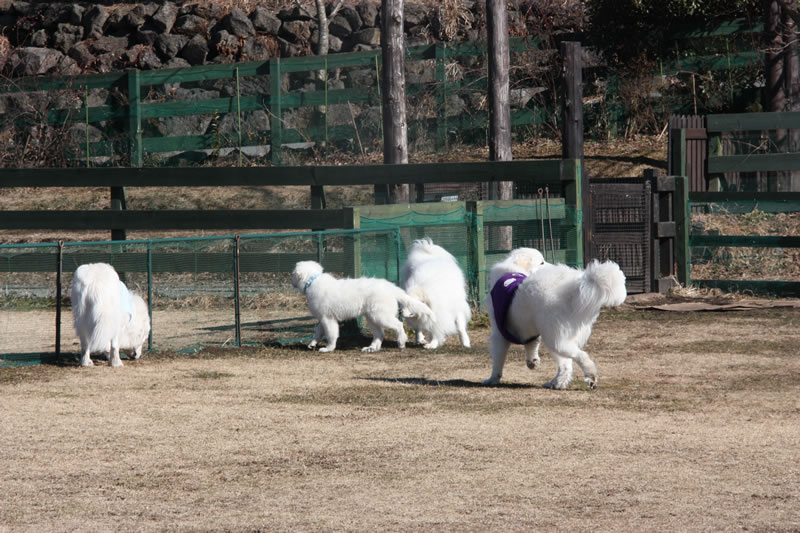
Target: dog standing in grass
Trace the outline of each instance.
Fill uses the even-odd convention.
[[[372,343],[361,350],[365,352],[376,352],[380,350],[384,339],[384,329],[390,329],[395,331],[399,348],[404,349],[407,338],[403,323],[398,317],[399,305],[404,308],[427,329],[433,320],[433,313],[429,307],[387,280],[372,278],[338,279],[323,271],[323,267],[315,261],[302,261],[297,263],[291,277],[292,285],[305,295],[311,314],[319,320],[314,337],[308,347],[312,350],[323,338],[327,339],[327,345],[318,351],[331,352],[335,350],[339,334],[339,322],[364,316],[373,337]]]
[[[448,335],[458,334],[462,346],[470,348],[470,341],[467,331],[467,326],[472,316],[467,297],[467,287],[464,275],[455,257],[442,247],[434,244],[429,237],[412,242],[408,256],[401,270],[401,285],[409,295],[427,304],[433,312],[434,319],[428,328],[423,327],[419,320],[404,307],[403,314],[407,319],[410,326],[416,330],[416,341],[426,349],[435,349],[443,344]],[[424,334],[428,336],[429,342],[425,342]]]
[[[110,366],[123,366],[119,354],[120,349],[133,351],[133,358],[137,359],[141,356],[144,343],[150,333],[150,322],[147,306],[139,295],[127,289],[112,266],[104,263],[95,263],[78,266],[73,277],[71,298],[74,326],[81,345],[80,366],[93,366],[90,353],[108,353]]]
[[[625,277],[618,265],[610,261],[601,263],[596,260],[590,263],[585,270],[571,268],[562,264],[543,264],[528,276],[507,274],[493,277],[489,302],[494,301],[490,316],[492,327],[490,338],[490,352],[493,361],[492,374],[484,383],[490,385],[499,383],[510,343],[525,344],[526,362],[531,370],[539,365],[539,345],[543,342],[557,365],[557,375],[544,387],[565,390],[573,378],[573,361],[577,362],[584,375],[584,380],[591,389],[597,388],[598,376],[596,364],[583,349],[591,333],[592,327],[603,307],[617,307],[626,299]]]

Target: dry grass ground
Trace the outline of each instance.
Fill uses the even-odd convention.
[[[220,351],[189,356],[151,354],[120,369],[49,365],[0,370],[0,392],[3,402],[0,442],[0,532],[25,531],[451,531],[592,530],[607,531],[797,531],[800,494],[800,400],[796,394],[800,375],[800,312],[789,310],[682,314],[626,309],[603,312],[587,348],[601,368],[600,389],[591,392],[578,382],[563,393],[540,388],[555,370],[547,355],[538,371],[526,370],[520,350],[511,353],[502,387],[477,386],[489,373],[485,326],[472,328],[474,349],[464,350],[452,344],[431,354],[413,346],[401,353],[390,343],[382,353],[366,355],[357,350],[363,338],[330,355],[299,347]]]

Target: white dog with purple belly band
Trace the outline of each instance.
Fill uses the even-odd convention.
[[[571,268],[562,264],[546,264],[542,259],[535,268],[514,272],[513,255],[519,251],[515,249],[509,257],[490,271],[490,288],[489,307],[492,330],[490,337],[490,351],[493,361],[492,375],[484,383],[490,386],[499,383],[510,343],[524,344],[527,366],[532,369],[538,367],[540,362],[538,351],[542,341],[547,347],[558,368],[556,376],[543,386],[555,389],[566,389],[572,380],[573,368],[572,361],[577,362],[584,375],[584,381],[593,389],[597,387],[598,377],[596,365],[582,348],[586,343],[602,307],[613,307],[621,305],[627,296],[624,275],[616,263],[592,261],[585,270]]]

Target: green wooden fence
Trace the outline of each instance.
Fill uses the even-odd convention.
[[[321,56],[275,58],[263,61],[147,71],[131,70],[115,73],[71,77],[42,77],[13,80],[0,86],[0,95],[17,92],[78,91],[82,97],[90,89],[112,89],[122,94],[126,103],[89,107],[87,96],[81,108],[47,110],[49,124],[88,123],[119,120],[126,128],[119,133],[128,143],[89,142],[74,154],[74,158],[83,158],[88,166],[92,157],[127,154],[133,167],[141,167],[146,154],[219,148],[219,138],[216,134],[143,137],[143,122],[152,119],[193,115],[235,114],[240,127],[243,112],[267,110],[270,120],[270,130],[244,133],[239,129],[234,135],[236,142],[230,148],[270,144],[272,165],[282,164],[282,145],[307,141],[322,141],[353,138],[355,125],[327,126],[327,106],[338,104],[380,104],[379,69],[381,65],[380,50]],[[486,53],[485,43],[438,44],[408,48],[407,61],[432,60],[436,62],[433,90],[437,104],[436,117],[409,122],[409,133],[434,132],[437,147],[445,146],[449,131],[485,129],[487,121],[486,111],[447,117],[446,107],[448,93],[464,90],[486,90],[485,73],[469,76],[457,82],[448,81],[446,64],[455,58],[464,56],[483,57]],[[376,84],[371,87],[329,90],[325,82],[320,90],[285,92],[281,85],[283,75],[301,72],[328,72],[347,67],[374,68]],[[148,87],[170,84],[228,79],[236,81],[236,95],[204,100],[150,102],[145,97]],[[324,124],[299,131],[285,125],[283,118],[287,109],[310,107],[326,110]],[[269,76],[269,94],[241,95],[239,80],[254,76]],[[547,111],[529,108],[514,112],[512,119],[513,126],[542,123],[548,115]],[[539,40],[512,38],[512,52],[539,50]],[[409,83],[407,92],[410,97],[430,89],[423,83]]]

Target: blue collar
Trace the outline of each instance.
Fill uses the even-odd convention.
[[[308,289],[315,280],[316,278],[320,276],[321,272],[313,276],[306,282],[303,291],[304,295]]]

